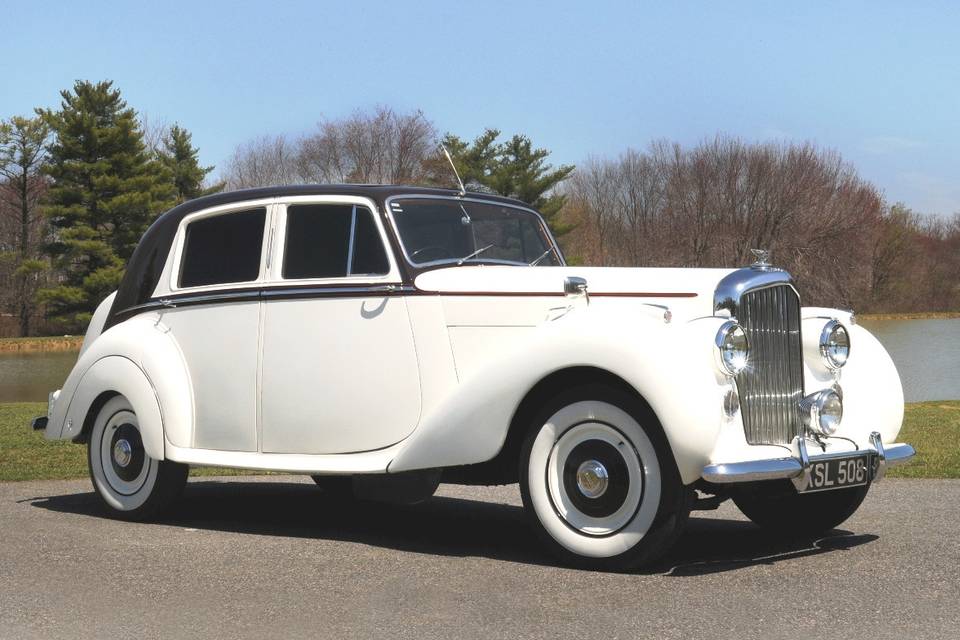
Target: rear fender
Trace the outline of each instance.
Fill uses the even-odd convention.
[[[164,459],[164,438],[172,444],[181,447],[192,447],[194,416],[191,383],[182,353],[156,314],[146,314],[113,326],[89,344],[78,360],[52,408],[46,434],[49,439],[80,439],[85,435],[84,428],[89,428],[88,414],[106,394],[123,394],[131,403],[138,416],[147,452],[156,459]]]

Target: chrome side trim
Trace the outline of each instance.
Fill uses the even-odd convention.
[[[799,459],[792,457],[712,464],[705,466],[702,475],[703,479],[711,483],[726,484],[797,478],[809,471],[807,465],[835,458],[847,458],[868,454],[873,454],[884,459],[884,468],[904,463],[915,456],[915,450],[911,445],[904,443],[896,443],[885,447],[881,444],[879,450],[866,448],[855,451],[810,456],[806,457],[806,464]],[[878,474],[873,481],[877,481],[883,476]]]
[[[359,297],[407,294],[419,293],[417,289],[411,285],[404,285],[392,283],[350,286],[296,285],[277,284],[267,287],[251,287],[239,290],[176,295],[157,299],[125,309],[117,313],[117,317],[122,321],[137,314],[151,311],[189,306],[295,298]]]

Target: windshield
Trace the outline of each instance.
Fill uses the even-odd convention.
[[[407,257],[415,265],[443,262],[466,263],[487,262],[544,266],[561,264],[559,255],[539,216],[525,210],[504,205],[447,199],[411,198],[390,200],[390,210]]]

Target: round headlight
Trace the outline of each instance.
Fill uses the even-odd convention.
[[[815,433],[827,436],[833,435],[838,429],[842,420],[843,412],[842,396],[838,389],[826,389],[806,397],[801,403],[802,420],[809,430]]]
[[[727,321],[721,327],[717,334],[715,342],[718,349],[718,362],[723,372],[732,376],[736,376],[747,367],[749,349],[746,335],[742,327],[733,321]]]
[[[845,365],[848,359],[850,350],[850,342],[849,333],[843,325],[835,320],[831,320],[824,327],[821,333],[819,349],[827,367],[836,371]]]

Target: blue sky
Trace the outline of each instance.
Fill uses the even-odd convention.
[[[206,163],[222,165],[237,144],[264,133],[305,133],[322,117],[337,117],[378,104],[424,111],[440,129],[471,138],[487,126],[529,134],[537,144],[553,150],[553,161],[575,163],[590,155],[612,155],[662,137],[690,145],[721,131],[751,140],[808,140],[840,152],[893,200],[931,214],[960,211],[960,11],[957,4],[933,2],[776,3],[772,2],[418,2],[211,2],[86,2],[19,2],[5,8],[1,44],[0,118],[59,103],[58,92],[78,79],[113,79],[131,105],[154,120],[180,123],[191,131]]]

